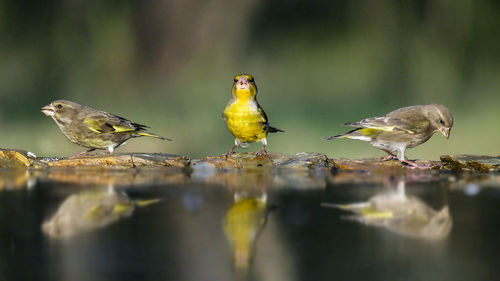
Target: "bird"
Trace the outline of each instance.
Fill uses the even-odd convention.
[[[247,270],[251,262],[254,255],[257,241],[266,224],[268,215],[273,210],[267,207],[267,195],[265,192],[259,196],[253,195],[246,195],[240,196],[239,192],[234,194],[234,202],[230,208],[226,213],[223,225],[223,229],[226,237],[232,248],[234,263],[235,268],[239,270]]]
[[[106,189],[105,188],[87,190],[74,194],[65,199],[53,216],[42,224],[42,231],[49,236],[53,238],[68,238],[75,235],[99,229],[112,224],[120,220],[131,216],[137,207],[144,207],[161,201],[161,199],[155,198],[143,200],[131,200],[126,193],[117,191],[111,186]]]
[[[171,140],[161,136],[145,131],[148,126],[136,123],[119,116],[73,102],[65,100],[57,100],[45,106],[40,110],[47,116],[52,117],[64,135],[72,142],[82,146],[88,148],[86,151],[79,153],[71,158],[75,158],[97,149],[105,149],[107,153],[111,153],[118,147],[122,145],[131,138],[145,136],[157,138],[164,140]]]
[[[254,142],[262,142],[262,147],[256,156],[267,155],[266,147],[267,143],[267,133],[284,132],[284,131],[270,126],[266,113],[259,104],[256,97],[258,90],[253,76],[248,74],[239,74],[234,77],[232,91],[232,95],[225,108],[222,115],[228,129],[235,138],[235,145],[230,149],[226,155],[232,155],[237,147],[247,148],[249,143]]]
[[[372,196],[368,201],[344,204],[321,203],[321,207],[330,207],[344,210],[352,213],[352,215],[342,216],[342,219],[355,221],[363,224],[380,227],[384,228],[394,233],[404,236],[422,239],[435,240],[444,239],[449,235],[452,228],[453,222],[448,205],[443,206],[440,210],[436,210],[416,196],[411,196],[406,194],[406,183],[403,179],[397,181],[397,186],[386,186],[383,192]]]
[[[369,142],[373,146],[379,148],[389,154],[382,159],[383,161],[397,159],[405,164],[415,168],[429,168],[426,166],[421,166],[414,162],[405,159],[405,150],[419,145],[430,139],[435,132],[440,132],[444,137],[448,139],[453,125],[453,118],[450,112],[445,106],[438,104],[431,104],[427,105],[417,105],[400,108],[389,113],[383,116],[369,118],[356,122],[351,122],[343,124],[345,126],[351,126],[356,128],[344,134],[326,137],[322,138],[325,140],[330,140],[342,138],[355,139]],[[393,155],[394,151],[398,155]]]

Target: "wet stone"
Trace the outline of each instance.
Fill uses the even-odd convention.
[[[189,166],[191,161],[188,157],[168,154],[154,153],[123,153],[89,156],[84,156],[77,158],[38,157],[32,153],[22,150],[0,149],[0,168],[35,168],[37,169],[51,167],[74,167],[97,168],[147,168],[170,167],[183,168]]]
[[[444,168],[449,170],[458,171],[466,170],[466,171],[489,172],[496,171],[496,172],[500,171],[500,156],[469,155],[444,155],[440,157]]]
[[[380,158],[349,159],[345,158],[334,159],[337,168],[345,170],[357,170],[382,171],[399,170],[408,168],[404,164],[397,160],[381,161]],[[430,166],[430,169],[436,169],[440,168],[441,162],[437,161],[423,160],[416,160],[416,164],[423,166]]]
[[[219,170],[244,168],[248,169],[259,168],[332,169],[345,170],[379,172],[386,174],[409,170],[407,166],[396,160],[382,161],[378,158],[351,159],[343,158],[328,158],[325,154],[308,152],[302,152],[291,154],[268,153],[268,155],[256,156],[253,152],[239,153],[228,156],[209,156],[192,160],[188,157],[161,153],[124,153],[102,154],[72,158],[38,157],[32,153],[27,151],[11,149],[0,149],[0,168],[8,169],[31,168],[37,169],[54,168],[87,168],[110,169],[149,168],[162,168],[166,167],[181,168],[191,168],[196,171],[202,171],[209,172],[213,169]],[[458,155],[442,155],[441,161],[417,160],[416,163],[421,166],[427,166],[431,169],[445,169],[455,171],[472,171],[481,172],[500,171],[500,156]]]
[[[47,165],[37,160],[36,157],[33,153],[21,150],[11,149],[0,149],[0,168],[7,168],[11,169],[20,168],[35,167],[37,168],[46,166]]]
[[[161,167],[173,167],[182,168],[188,166],[190,162],[189,158],[183,156],[155,153],[133,153],[129,154],[117,154],[97,156],[52,160],[52,159],[43,161],[50,167],[97,167],[120,168],[127,168],[146,167],[150,168]]]
[[[240,168],[276,167],[285,168],[330,168],[335,166],[334,162],[325,155],[318,153],[312,153],[302,152],[291,155],[284,154],[270,153],[268,155],[256,156],[255,153],[248,152],[244,153],[237,153],[226,157],[225,155],[212,157],[213,156],[192,160],[192,168],[196,170],[199,167],[205,169],[211,167],[219,169]]]

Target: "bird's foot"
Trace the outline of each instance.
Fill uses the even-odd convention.
[[[259,156],[267,156],[268,154],[266,150],[265,151],[265,147],[263,147],[260,151],[256,153],[257,158]]]
[[[85,151],[84,151],[77,154],[73,156],[69,157],[69,159],[73,159],[78,158],[82,156],[95,150],[96,149],[90,149]]]
[[[420,165],[418,164],[414,161],[406,160],[406,159],[400,162],[408,166],[408,168],[413,169],[428,169],[432,168],[432,165],[430,164],[422,164]]]
[[[382,161],[397,160],[398,159],[397,156],[391,153],[390,153],[386,156],[381,158],[381,162]]]
[[[235,147],[233,147],[225,154],[224,155],[224,156],[227,160],[227,158],[235,153],[234,151]]]

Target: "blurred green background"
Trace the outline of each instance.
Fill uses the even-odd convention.
[[[226,129],[221,117],[222,110],[229,98],[233,75],[244,72],[254,75],[259,89],[259,101],[268,114],[271,125],[287,132],[269,136],[268,151],[287,153],[306,151],[322,152],[334,157],[356,157],[383,156],[382,152],[360,141],[339,140],[328,142],[319,138],[348,130],[338,124],[386,113],[399,107],[415,104],[442,103],[454,114],[455,124],[449,141],[437,134],[424,145],[408,151],[408,157],[436,159],[442,154],[475,153],[500,155],[500,6],[497,1],[347,1],[310,1],[302,0],[280,1],[179,0],[159,1],[95,1],[73,0],[26,1],[0,0],[0,147],[25,149],[40,155],[70,155],[82,151],[81,147],[69,142],[50,118],[44,116],[38,109],[56,99],[66,99],[95,107],[152,126],[151,131],[175,140],[171,143],[147,138],[132,140],[117,151],[144,151],[180,154],[195,157],[225,153],[233,143],[233,138]],[[261,145],[252,145],[250,151],[257,151]]]

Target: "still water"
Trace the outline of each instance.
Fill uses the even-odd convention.
[[[150,170],[53,170],[42,172],[0,171],[0,280],[234,280],[500,280],[500,174],[455,174],[443,172],[399,171],[379,173],[367,172],[341,172],[325,170],[272,170],[266,169],[240,170],[221,172],[206,167],[188,172],[174,169]]]

